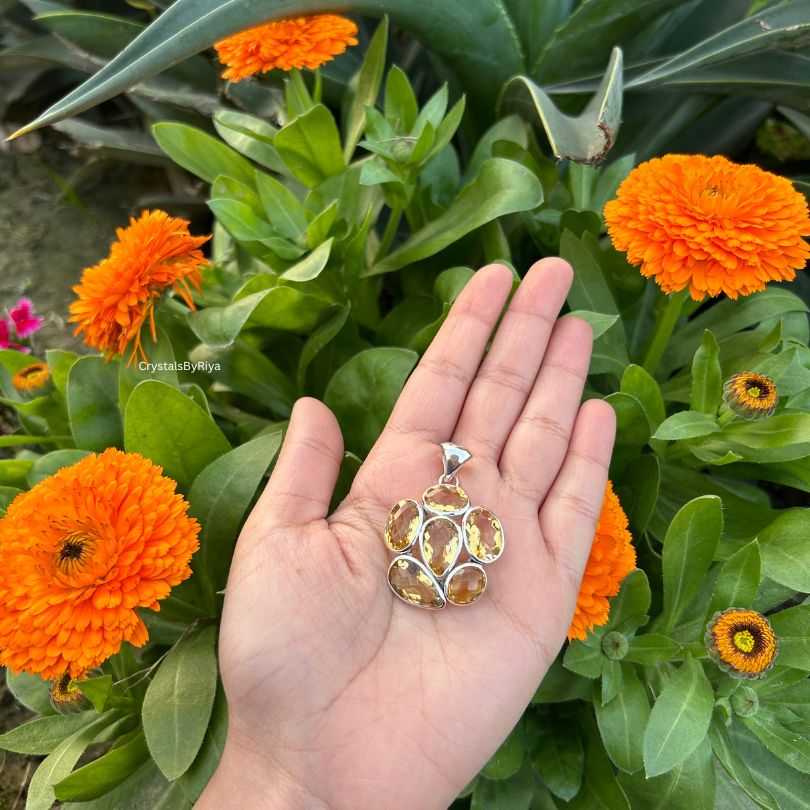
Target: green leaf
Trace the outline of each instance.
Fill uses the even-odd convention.
[[[601,649],[598,645],[598,641],[594,644],[587,644],[577,640],[572,640],[566,648],[563,659],[563,666],[567,669],[578,674],[591,679],[597,678],[601,675],[604,659]]]
[[[624,468],[614,482],[616,490],[623,508],[627,515],[632,532],[638,535],[645,531],[657,503],[661,478],[660,461],[655,454],[645,453],[631,460]]]
[[[56,712],[51,703],[49,693],[50,683],[37,676],[24,672],[16,673],[6,668],[6,684],[8,689],[21,704],[34,712],[43,715],[51,715]]]
[[[621,121],[622,107],[622,52],[617,46],[612,51],[603,79],[596,93],[579,116],[570,116],[560,112],[547,93],[527,76],[517,76],[505,85],[499,106],[504,111],[526,110],[526,95],[547,136],[553,153],[558,160],[568,159],[581,163],[592,164],[601,162],[606,156],[616,139]]]
[[[82,449],[98,452],[102,452],[109,447],[121,447],[123,443],[123,434],[121,414],[118,405],[118,368],[115,362],[105,362],[103,358],[97,356],[81,357],[71,368],[68,377],[66,395],[71,430],[77,446]]]
[[[630,800],[632,808],[648,810],[715,810],[715,772],[711,749],[708,739],[705,735],[702,741],[681,763],[662,775],[646,779],[643,771],[639,771],[634,774],[619,773],[618,780]]]
[[[741,722],[774,754],[793,768],[803,773],[810,774],[810,739],[788,730],[770,713],[761,708],[757,713],[749,717],[740,718]]]
[[[53,451],[37,458],[27,473],[27,482],[29,487],[33,487],[39,482],[52,475],[60,469],[73,465],[89,454],[87,450],[66,449]]]
[[[343,157],[338,129],[331,112],[323,104],[317,104],[311,109],[295,118],[277,133],[274,142],[280,156],[295,177],[307,187],[313,188],[325,179],[342,171],[346,165]]]
[[[29,459],[0,459],[0,485],[15,488],[27,488],[27,477],[33,466],[33,461]]]
[[[691,379],[690,410],[715,416],[722,400],[722,371],[719,358],[720,350],[716,339],[711,331],[707,329],[703,335],[702,341],[692,360]]]
[[[157,341],[152,341],[151,335],[145,332],[142,338],[143,347],[148,358],[147,365],[141,361],[131,366],[119,362],[118,395],[120,412],[125,413],[126,405],[131,394],[137,384],[145,380],[160,380],[179,389],[179,380],[177,372],[174,367],[176,360],[170,338],[164,330],[157,328],[156,333]]]
[[[576,310],[569,313],[570,316],[577,317],[588,322],[592,329],[594,339],[599,338],[619,320],[619,316],[600,313],[583,310]]]
[[[752,774],[744,758],[740,755],[728,733],[727,729],[718,717],[713,717],[709,730],[709,737],[714,754],[725,770],[736,784],[760,807],[770,810],[780,810],[780,806],[771,794],[759,784]]]
[[[771,523],[760,531],[757,537],[761,551],[763,575],[777,582],[800,592],[810,592],[810,544],[807,539],[810,535],[810,509],[796,509],[782,513]]]
[[[196,176],[211,184],[220,175],[226,175],[255,190],[255,171],[251,164],[237,152],[218,139],[197,128],[177,122],[162,122],[154,125],[152,131],[156,141],[163,151],[175,162]]]
[[[810,625],[810,604],[803,604],[792,607],[768,617],[779,641],[778,663],[783,666],[788,666],[810,672],[810,635],[807,630]]]
[[[741,548],[723,564],[716,579],[708,615],[712,615],[717,611],[732,607],[747,608],[751,607],[760,585],[760,547],[755,539]]]
[[[608,622],[604,625],[595,629],[591,632],[600,637],[612,630],[623,632],[634,630],[646,622],[646,615],[650,608],[651,600],[651,592],[646,573],[641,568],[636,568],[627,574],[622,581],[619,593],[611,599],[610,612]]]
[[[198,474],[188,494],[190,513],[200,521],[200,548],[193,558],[192,567],[207,588],[213,605],[215,592],[224,588],[239,529],[263,476],[274,459],[281,444],[281,432],[254,438],[214,460]]]
[[[230,450],[230,445],[211,417],[188,397],[165,383],[158,381],[144,381],[135,388],[128,401],[125,418],[124,443],[127,451],[140,453],[162,467],[163,474],[175,480],[181,491],[188,492],[196,476],[206,467],[219,457]]]
[[[348,303],[341,308],[334,315],[312,331],[302,349],[297,370],[296,384],[299,390],[304,391],[307,371],[315,356],[337,336],[346,323],[352,306]]]
[[[143,728],[151,755],[166,778],[176,779],[187,770],[196,757],[202,743],[211,714],[217,685],[216,628],[211,626],[190,634],[171,650],[159,667],[146,692],[143,705]]]
[[[714,693],[699,661],[688,655],[661,692],[653,706],[643,739],[643,757],[646,775],[650,778],[667,772],[681,764],[705,739],[712,713]]]
[[[414,351],[398,348],[372,348],[359,353],[338,369],[328,384],[323,400],[333,411],[340,423],[347,448],[361,456],[367,454],[383,429],[399,394],[418,357]]]
[[[334,239],[330,237],[304,258],[282,273],[280,278],[286,281],[303,282],[310,281],[318,277],[328,263]]]
[[[527,741],[533,768],[553,794],[564,800],[570,800],[578,793],[583,779],[584,753],[581,738],[576,724],[553,722],[548,715],[527,715]]]
[[[506,779],[518,772],[523,761],[525,752],[525,734],[523,718],[521,719],[480,772],[485,777],[491,779]]]
[[[650,712],[650,706],[646,691],[632,666],[622,666],[622,688],[610,702],[603,704],[598,688],[594,688],[593,703],[600,734],[606,751],[615,765],[622,770],[633,772],[641,768],[643,764],[642,737],[640,730],[646,727]]]
[[[350,162],[365,126],[365,108],[376,103],[382,81],[385,64],[388,35],[388,18],[384,17],[374,34],[369,44],[360,70],[353,80],[354,87],[344,128],[345,138],[343,156],[346,163]]]
[[[68,376],[70,369],[79,357],[76,353],[58,349],[50,349],[45,352],[46,357],[46,361],[51,371],[53,382],[56,389],[64,396],[66,392],[66,388]]]
[[[717,496],[708,495],[696,498],[684,505],[673,518],[665,537],[662,563],[663,567],[664,606],[662,629],[668,631],[677,625],[678,619],[692,597],[696,594],[713,558],[723,527],[722,502]]]
[[[510,779],[491,780],[480,776],[474,786],[469,810],[528,810],[535,791],[535,780],[528,762],[524,761],[523,767]]]
[[[0,749],[22,754],[37,755],[50,754],[70,735],[97,719],[97,715],[92,712],[82,712],[77,714],[63,715],[50,715],[33,719],[14,728],[0,736]]]
[[[0,485],[0,517],[2,517],[10,504],[17,496],[24,491],[20,488],[2,485]]]
[[[101,797],[122,782],[142,765],[149,757],[149,751],[142,731],[138,730],[131,739],[114,747],[104,755],[90,763],[74,771],[53,786],[56,798],[62,801],[85,801]]]
[[[12,434],[0,435],[0,448],[16,447],[29,444],[46,444],[60,441],[71,440],[68,436],[59,437],[44,435],[31,435],[24,433]]]
[[[214,127],[222,139],[232,148],[259,164],[279,173],[289,173],[273,144],[277,129],[259,117],[232,110],[221,110],[216,112],[213,118]],[[268,176],[256,172],[256,180]],[[247,179],[247,173],[243,172],[242,177]],[[224,170],[221,174],[229,174]]]
[[[732,742],[754,777],[778,802],[780,810],[806,810],[807,796],[810,791],[810,777],[789,766],[772,754],[748,731],[736,722],[729,732]]]
[[[703,412],[689,410],[678,412],[667,418],[658,428],[652,438],[671,441],[694,438],[717,432],[721,429],[716,421],[715,417]]]
[[[651,375],[640,366],[631,363],[625,370],[621,380],[620,390],[635,397],[640,402],[649,423],[651,431],[655,431],[666,418],[664,401],[658,384]]]
[[[708,450],[734,451],[747,460],[770,463],[800,459],[810,455],[810,413],[783,413],[755,422],[727,424],[720,435],[700,443],[701,447]]]
[[[38,767],[29,784],[26,805],[26,810],[49,810],[56,799],[53,786],[69,774],[84,751],[104,727],[109,725],[119,716],[112,714],[105,714],[66,737]]]
[[[271,176],[263,173],[256,173],[256,181],[259,195],[269,222],[280,235],[296,242],[307,229],[307,221],[303,207],[297,196],[280,182]]]
[[[663,634],[651,633],[635,637],[629,640],[627,652],[622,660],[645,665],[651,665],[667,661],[675,657],[681,651],[681,644]]]
[[[543,199],[542,186],[532,171],[515,162],[496,157],[484,162],[475,179],[462,190],[447,210],[415,233],[387,257],[373,265],[364,275],[373,275],[390,272],[435,254],[477,228],[501,216],[521,211],[533,210]]]
[[[407,75],[399,66],[393,65],[388,72],[385,91],[384,108],[385,117],[391,125],[395,127],[398,132],[411,133],[419,113],[417,100]]]
[[[100,713],[104,711],[110,697],[112,690],[112,676],[108,674],[82,679],[80,686],[82,694],[92,703],[96,711]]]
[[[579,699],[590,699],[591,691],[591,685],[588,680],[564,668],[562,657],[558,655],[544,676],[532,699],[532,704],[553,703],[559,703]]]

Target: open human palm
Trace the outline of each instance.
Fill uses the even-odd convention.
[[[470,281],[405,387],[384,430],[357,475],[349,495],[331,516],[328,507],[344,451],[340,431],[332,412],[315,399],[297,402],[275,471],[240,536],[229,577],[220,640],[221,669],[229,707],[229,733],[221,765],[197,807],[221,807],[223,799],[249,807],[443,810],[486,762],[517,721],[562,644],[570,624],[603,497],[614,434],[613,410],[601,400],[580,403],[591,352],[591,327],[573,316],[556,320],[571,282],[571,268],[558,258],[538,262],[523,279],[489,344],[512,287],[512,272],[500,265],[485,266]],[[442,472],[439,444],[454,441],[474,454],[460,472],[473,504],[489,507],[503,522],[507,546],[501,559],[489,566],[487,591],[475,605],[422,611],[395,598],[385,577],[393,556],[381,540],[388,509],[401,498],[419,498]]]

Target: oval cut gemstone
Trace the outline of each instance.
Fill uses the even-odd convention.
[[[429,511],[442,515],[455,515],[463,513],[469,505],[469,497],[465,491],[459,487],[451,484],[437,484],[426,490],[423,496],[423,502]]]
[[[488,578],[483,568],[475,563],[465,563],[454,570],[448,578],[445,584],[445,590],[448,601],[458,605],[467,605],[476,601],[484,592]]]
[[[389,513],[385,526],[384,541],[389,548],[395,551],[400,552],[409,548],[418,536],[422,521],[422,515],[420,505],[413,499],[403,499],[396,503]]]
[[[393,560],[388,572],[389,585],[395,594],[404,601],[412,605],[425,608],[438,609],[444,607],[446,601],[439,585],[423,564],[414,558],[406,556],[401,556]]]
[[[504,549],[504,534],[502,526],[498,518],[488,509],[484,507],[475,507],[466,514],[464,521],[464,531],[467,547],[471,555],[481,562],[490,563],[498,559]]]
[[[461,549],[462,543],[461,533],[458,525],[448,518],[440,516],[426,520],[422,533],[420,542],[423,560],[437,578],[445,575],[455,563]]]

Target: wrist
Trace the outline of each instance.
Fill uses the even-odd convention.
[[[217,810],[229,806],[239,806],[246,810],[257,808],[264,810],[331,810],[330,804],[318,796],[314,790],[268,759],[261,761],[259,751],[249,749],[232,741],[229,735],[219,766],[195,806],[195,810]]]

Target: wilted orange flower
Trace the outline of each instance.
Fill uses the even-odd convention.
[[[756,419],[771,416],[775,411],[778,401],[778,391],[774,382],[767,376],[753,372],[741,372],[730,377],[725,383],[723,389],[723,398],[726,405],[736,414],[745,418]]]
[[[50,370],[47,364],[39,362],[34,362],[23,367],[14,374],[12,378],[12,384],[16,391],[21,394],[28,394],[43,388],[47,384],[51,377]]]
[[[802,237],[810,234],[807,201],[787,180],[753,165],[738,165],[721,156],[668,155],[645,162],[634,169],[619,187],[616,198],[605,206],[604,215],[614,247],[627,253],[629,262],[639,265],[643,276],[654,278],[664,292],[674,292],[688,287],[693,300],[701,300],[707,292],[712,297],[724,292],[731,298],[763,290],[768,281],[792,280],[810,256],[810,248]]]
[[[357,45],[358,28],[354,22],[342,16],[329,14],[318,14],[277,20],[245,30],[215,43],[218,58],[227,68],[222,74],[223,78],[236,82],[248,77],[278,68],[284,71],[299,68],[315,68],[344,52],[348,46]]]
[[[585,639],[589,630],[596,626],[602,626],[608,619],[610,606],[608,597],[618,594],[622,579],[636,567],[636,556],[628,526],[628,520],[612,487],[612,483],[608,481],[599,519],[579,593],[572,623],[568,631],[568,639]]]
[[[767,618],[753,609],[730,608],[715,614],[709,622],[706,632],[706,642],[708,650],[719,667],[734,677],[759,678],[772,667],[778,651],[778,640]]]
[[[66,671],[52,683],[49,692],[51,703],[58,710],[64,711],[65,709],[80,708],[82,704],[86,702],[83,698],[84,697],[75,679],[71,677],[70,673]]]
[[[109,255],[98,264],[85,269],[80,283],[72,288],[78,297],[70,306],[70,321],[78,324],[74,334],[84,333],[85,343],[110,355],[123,353],[132,344],[131,362],[138,354],[145,359],[140,336],[141,329],[148,316],[155,340],[154,307],[155,301],[167,287],[177,291],[190,308],[194,309],[189,283],[199,290],[200,270],[208,264],[200,248],[211,236],[192,236],[189,232],[189,222],[156,210],[142,212],[140,219],[131,218],[129,227],[116,230],[118,240],[112,244]]]
[[[187,515],[188,503],[175,490],[175,481],[161,475],[161,468],[139,455],[110,448],[99,455],[92,454],[47,478],[28,491],[17,496],[0,522],[0,664],[55,680],[68,674],[76,679],[118,651],[123,640],[140,647],[148,638],[147,629],[134,609],[144,607],[159,610],[158,601],[168,595],[170,588],[190,576],[189,560],[198,547],[199,524]]]

